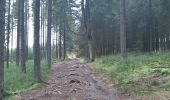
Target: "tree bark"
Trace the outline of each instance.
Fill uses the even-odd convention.
[[[20,54],[20,33],[21,35],[20,30],[20,21],[21,23],[20,19],[21,21],[20,16],[20,11],[21,13],[20,8],[20,0],[16,1],[18,2],[17,9],[17,15],[18,13],[17,18],[18,16],[17,23],[17,42],[16,55],[16,65],[19,66]]]
[[[63,28],[63,51],[64,49],[63,56],[63,60],[65,60],[66,56],[66,29],[65,24],[65,20],[64,18],[64,22],[63,25],[64,23]]]
[[[25,33],[24,29],[25,31],[24,17],[24,0],[20,0],[21,4],[21,8],[20,6],[21,12],[19,13],[21,13],[20,17],[21,21],[20,27],[21,39],[21,71],[24,73],[26,73],[26,63],[25,65],[26,61],[25,54],[25,48],[26,50],[25,46],[26,42],[25,44]]]
[[[89,52],[90,60],[92,63],[95,59],[95,55],[93,54],[95,54],[94,49],[93,37],[92,36],[91,28],[90,15],[90,0],[86,0],[86,16],[87,20],[86,18],[87,24],[86,28],[88,28],[86,30],[88,41]]]
[[[55,31],[56,29],[56,60],[58,57],[58,35],[57,31],[58,33],[57,28],[57,23],[55,29],[56,27]]]
[[[152,10],[152,0],[149,0],[149,31],[150,39],[149,37],[150,41],[150,45],[149,43],[150,49],[150,51],[153,51],[153,37],[154,39],[153,34],[153,19],[152,15],[153,17],[152,13],[153,15]]]
[[[29,41],[28,36],[28,17],[29,13],[28,6],[29,8],[28,4],[29,6],[29,0],[25,0],[25,31],[24,29],[25,33],[25,56],[27,61],[28,57],[28,39]]]
[[[47,32],[47,57],[48,67],[51,68],[51,31],[52,17],[52,0],[48,0],[48,19]]]
[[[42,49],[43,47],[42,52],[43,50],[42,56],[44,59],[45,55],[45,50],[46,52],[45,47],[45,12],[44,14],[45,10],[45,6],[43,1],[42,3],[42,17],[43,15],[42,20],[43,20],[42,23],[42,27],[43,41],[43,45]]]
[[[11,34],[11,60],[13,63],[13,53],[14,55],[13,50],[13,45],[14,37],[13,39],[14,35],[14,16],[12,16],[12,20],[11,27],[12,25]],[[13,2],[14,2],[14,1],[13,0]]]
[[[120,47],[121,51],[121,61],[122,63],[126,63],[127,59],[126,46],[126,13],[125,0],[120,0],[120,45],[121,49]]]
[[[61,27],[62,29],[62,27],[61,23],[62,25],[61,20],[60,18],[59,32],[59,41],[58,54],[58,59],[61,59],[62,55],[61,49],[62,49],[61,43],[61,39],[62,35],[61,37],[62,31]]]
[[[85,32],[87,35],[88,42],[89,56],[91,62],[93,62],[95,59],[95,57],[94,52],[95,54],[94,50],[93,41],[91,29],[90,16],[90,1],[88,0],[86,0],[86,2],[84,5],[84,0],[81,1],[82,13],[84,24]]]
[[[41,18],[40,25],[41,29],[40,27],[41,32],[40,30],[41,37],[40,35],[41,39],[40,38],[41,43],[41,48],[40,46],[41,50],[39,51],[41,51],[40,56],[41,54],[40,58],[43,59],[43,49],[44,45],[43,47],[44,43],[43,45],[44,41],[44,37],[43,30],[43,16],[44,18],[43,13],[43,1],[41,1],[40,4],[40,14]]]
[[[0,100],[3,100],[4,86],[4,50],[5,36],[5,0],[0,0]]]
[[[35,0],[34,13],[34,81],[39,82],[41,81],[41,77],[40,64],[40,42],[39,39],[40,41],[39,35],[40,37],[40,18],[39,20],[40,16],[40,0]]]
[[[9,47],[10,33],[10,25],[11,21],[10,23],[11,13],[10,15],[11,8],[10,10],[11,6],[11,0],[8,0],[8,20],[7,33],[7,49],[6,62],[6,66],[8,69],[9,65]]]

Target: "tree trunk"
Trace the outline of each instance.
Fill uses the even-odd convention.
[[[92,43],[93,45],[92,40],[88,40],[88,44],[89,50],[90,61],[93,62],[95,60],[94,55],[94,50],[92,45]]]
[[[14,50],[13,52],[14,48],[13,46],[14,42],[13,44],[14,40],[14,26],[15,28],[14,19],[14,14],[13,16],[12,14],[11,19],[12,17],[11,22],[12,20],[11,25],[11,29],[12,27],[11,32],[11,60],[13,63],[14,59]],[[14,2],[16,1],[12,0],[12,3],[10,4],[14,5],[16,3]]]
[[[159,51],[159,34],[158,25],[158,21],[156,21],[155,26],[155,35],[156,41],[155,39],[156,43],[156,51]]]
[[[10,12],[11,8],[10,10],[11,6],[11,0],[9,0],[8,5],[8,20],[7,33],[7,49],[6,62],[6,66],[8,69],[9,65],[9,47],[10,33],[10,22],[11,24],[10,20],[11,16]]]
[[[87,20],[86,18],[87,23],[87,27],[86,25],[87,29],[86,28],[87,32],[86,30],[87,34],[88,41],[89,51],[90,60],[92,63],[95,59],[95,57],[94,52],[95,54],[94,50],[93,39],[91,29],[90,15],[90,1],[88,0],[86,0],[86,16]]]
[[[150,41],[150,45],[149,43],[150,49],[150,51],[153,51],[154,46],[153,45],[154,34],[153,29],[153,18],[152,5],[152,0],[149,0],[149,17],[148,15],[149,19],[149,33],[150,37],[149,35],[150,39],[149,37]]]
[[[47,57],[48,67],[51,68],[51,31],[52,17],[52,0],[48,0],[48,19],[47,32]]]
[[[58,57],[58,39],[57,28],[57,24],[55,28],[56,28],[56,60]]]
[[[126,45],[126,13],[125,0],[120,0],[120,45],[121,49],[120,47],[121,51],[121,61],[122,63],[126,63],[127,61]]]
[[[14,16],[12,16],[12,20],[11,27],[12,25],[11,34],[11,60],[13,63],[13,57],[14,59],[13,54],[14,54],[13,51],[13,45],[14,37],[13,39],[14,35]],[[13,0],[13,2],[14,2],[14,1]]]
[[[21,12],[19,13],[21,13],[20,17],[21,21],[20,27],[21,39],[21,71],[24,73],[26,73],[26,66],[25,61],[26,63],[25,52],[25,48],[26,50],[25,45],[25,33],[24,29],[25,31],[24,20],[24,0],[20,0],[21,4],[21,8],[20,6]]]
[[[0,100],[3,100],[4,86],[4,49],[5,35],[5,0],[0,0]]]
[[[40,41],[39,35],[40,37],[40,18],[39,20],[40,16],[40,0],[35,0],[34,13],[34,81],[39,82],[41,81],[41,77],[40,64],[40,42],[39,39]]]
[[[91,25],[90,20],[90,1],[88,0],[86,0],[85,6],[84,4],[84,0],[81,1],[82,13],[84,24],[85,33],[87,34],[88,43],[89,55],[90,60],[92,63],[95,59],[95,58],[94,52],[95,54],[94,50],[93,41],[91,30],[91,26],[90,28]]]
[[[63,51],[64,49],[63,56],[63,60],[65,60],[66,56],[66,34],[65,21],[64,21],[63,25],[64,23],[63,30]],[[64,20],[65,20],[65,19],[64,18]]]
[[[28,58],[28,17],[29,13],[28,10],[29,0],[25,0],[25,31],[24,29],[25,33],[25,42],[26,40],[25,45],[25,55],[27,61]]]
[[[61,59],[62,55],[62,50],[61,52],[62,46],[61,45],[61,41],[62,35],[61,37],[62,31],[62,23],[61,18],[62,18],[60,14],[60,18],[59,29],[59,41],[58,54],[58,59]]]
[[[21,23],[20,19],[21,21],[20,17],[21,13],[20,15],[21,10],[20,12],[20,5],[21,7],[20,3],[21,5],[20,0],[18,0],[17,13],[18,14],[17,17],[18,17],[17,22],[17,42],[16,55],[16,65],[19,66],[20,54],[20,34],[21,36],[20,29],[20,21]]]
[[[42,21],[43,19],[42,27],[43,29],[42,30],[43,34],[42,32],[43,36],[43,51],[42,49],[43,53],[42,56],[44,59],[45,55],[45,12],[44,14],[45,10],[44,3],[43,1],[42,8],[42,14],[43,18]]]
[[[43,59],[43,44],[44,40],[43,37],[44,39],[43,28],[43,16],[44,18],[43,13],[43,1],[41,1],[40,4],[40,14],[41,18],[40,25],[41,29],[40,27],[41,32],[40,30],[41,37],[40,35],[41,39],[40,38],[41,43],[41,47],[39,48],[41,48],[40,53],[41,51],[40,56],[41,54],[40,58]]]

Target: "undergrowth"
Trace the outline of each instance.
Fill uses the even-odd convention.
[[[22,73],[19,69],[19,67],[14,64],[16,63],[10,63],[10,64],[9,68],[5,68],[5,72],[4,85],[5,93],[4,95],[6,100],[11,100],[12,96],[17,94],[23,92],[36,88],[38,88],[44,85],[43,83],[37,83],[33,81],[33,71],[34,67],[33,63],[34,64],[32,60],[30,62],[29,60],[26,64],[27,71],[26,74]],[[45,61],[41,61],[41,71],[42,79],[44,80],[50,71],[47,66],[46,62]]]
[[[170,90],[170,81],[168,81],[170,78],[170,52],[164,53],[158,52],[160,53],[128,53],[128,58],[127,64],[121,64],[120,61],[120,55],[114,55],[104,56],[96,58],[96,61],[92,63],[92,66],[98,71],[107,75],[110,79],[115,85],[116,86],[123,91],[130,94],[141,95],[147,95],[151,93],[152,93],[152,91],[166,90]]]

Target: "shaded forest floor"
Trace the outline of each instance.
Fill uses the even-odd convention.
[[[100,75],[95,72],[85,63],[84,63],[78,59],[74,59],[76,60],[68,60],[60,63],[54,64],[53,63],[52,70],[52,74],[47,78],[46,82],[46,86],[41,88],[30,91],[16,96],[15,99],[18,100],[123,100],[122,94],[118,92],[119,91],[113,89],[113,85],[108,83],[110,82],[104,76]]]

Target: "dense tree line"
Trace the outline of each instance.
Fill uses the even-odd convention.
[[[115,0],[101,0],[97,1],[93,0],[94,1],[90,0],[90,24],[91,22],[90,28],[92,33],[94,48],[94,55],[97,56],[112,54],[116,54],[120,52],[123,52],[122,57],[123,55],[125,59],[126,57],[126,49],[129,51],[152,52],[165,51],[169,50],[169,40],[170,42],[169,35],[169,14],[168,12],[170,7],[169,6],[170,1],[166,0],[127,0],[119,2]],[[80,34],[77,38],[78,43],[81,50],[81,54],[80,55],[90,56],[87,52],[87,42],[81,40],[83,39],[86,32],[82,34],[82,31],[79,31],[79,35]],[[82,30],[81,26],[79,29]],[[124,15],[122,12],[123,9]],[[124,43],[125,41],[125,44],[121,44]],[[124,35],[122,33],[123,31]],[[81,1],[84,2],[83,0]],[[124,37],[126,38],[121,38]]]

